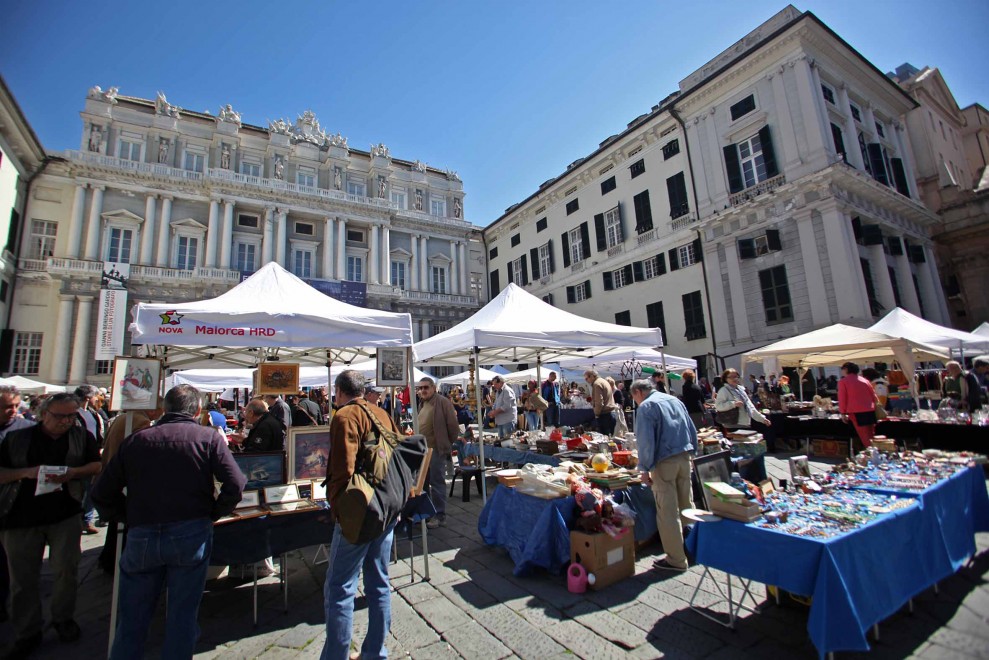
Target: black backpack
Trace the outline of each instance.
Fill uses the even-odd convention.
[[[395,522],[407,503],[420,470],[429,468],[422,463],[426,450],[426,441],[423,435],[403,436],[386,428],[363,400],[355,400],[372,422],[372,431],[363,439],[356,458],[354,474],[335,503],[337,520],[344,538],[352,544],[363,544],[376,539]]]

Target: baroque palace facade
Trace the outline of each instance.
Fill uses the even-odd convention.
[[[935,264],[931,234],[939,218],[921,203],[904,117],[917,103],[816,17],[790,5],[680,82],[679,89],[517,204],[484,230],[491,296],[509,281],[582,316],[623,324],[661,328],[670,353],[697,358],[702,372],[714,367],[713,355],[736,367],[742,352],[834,323],[868,326],[896,305],[946,326],[950,320]]]
[[[412,315],[416,339],[429,337],[469,317],[486,299],[485,267],[478,229],[464,219],[464,186],[456,173],[392,157],[384,143],[365,151],[351,148],[344,136],[327,134],[309,110],[293,122],[278,119],[266,128],[245,123],[229,104],[213,115],[179,109],[159,93],[156,100],[139,99],[94,87],[86,97],[80,148],[50,160],[44,172],[33,181],[24,217],[10,325],[14,332],[11,371],[54,383],[107,382],[112,364],[96,358],[100,292],[106,270],[125,279],[128,311],[136,302],[182,302],[218,296],[269,261],[275,261],[319,289],[353,303]],[[124,335],[122,351],[130,344]]]

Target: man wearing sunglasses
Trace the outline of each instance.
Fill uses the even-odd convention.
[[[499,375],[490,381],[495,392],[495,398],[488,416],[492,418],[497,426],[498,434],[500,438],[510,437],[515,432],[518,414],[516,396],[512,388],[505,386],[505,382]]]
[[[433,451],[429,466],[428,478],[431,500],[437,512],[427,523],[427,527],[436,528],[444,523],[447,498],[445,479],[447,463],[452,460],[453,442],[457,440],[459,432],[456,409],[448,398],[437,394],[435,382],[430,377],[423,377],[416,386],[416,392],[422,401],[418,414],[419,432],[426,438],[427,444]]]

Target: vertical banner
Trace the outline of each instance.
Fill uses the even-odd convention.
[[[126,323],[126,307],[127,291],[119,289],[102,289],[100,293],[95,353],[95,360],[111,360],[122,354],[124,331]]]

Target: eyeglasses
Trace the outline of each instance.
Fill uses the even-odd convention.
[[[417,391],[427,391],[431,388],[428,386],[416,386],[415,389]]]
[[[741,377],[737,374],[730,374],[726,377],[729,379],[737,379]]]
[[[68,414],[60,414],[52,412],[45,413],[54,418],[55,421],[65,422],[66,421],[71,421],[77,417],[77,413],[73,412]]]

